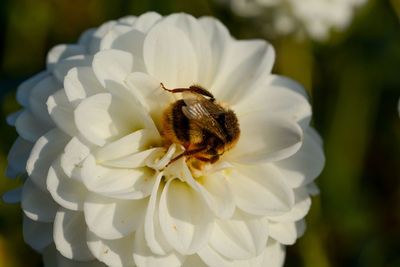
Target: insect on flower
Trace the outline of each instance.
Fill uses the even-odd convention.
[[[240,134],[240,130],[238,120],[234,112],[228,108],[224,108],[221,104],[216,103],[213,95],[207,90],[197,85],[193,85],[188,88],[182,88],[168,89],[161,83],[162,88],[171,93],[182,93],[182,99],[170,104],[163,114],[162,121],[163,134],[167,142],[168,147],[172,143],[177,143],[182,145],[185,149],[185,151],[171,160],[169,164],[186,155],[187,159],[197,159],[195,166],[200,170],[205,163],[215,163],[223,153],[232,148],[238,141]]]

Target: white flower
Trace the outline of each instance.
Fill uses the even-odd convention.
[[[218,0],[229,5],[236,14],[248,17],[258,17],[263,19],[266,24],[272,28],[275,34],[282,35],[297,33],[304,33],[314,40],[323,40],[328,38],[331,29],[342,30],[346,28],[350,23],[354,15],[354,9],[365,3],[368,0]]]
[[[313,182],[322,170],[324,163],[321,138],[310,126],[311,110],[306,93],[300,85],[286,78],[271,74],[275,54],[273,48],[263,40],[236,41],[219,21],[208,17],[197,19],[185,14],[175,14],[163,17],[156,13],[147,13],[139,17],[128,17],[105,23],[100,28],[86,31],[77,44],[56,46],[48,53],[46,70],[25,82],[18,88],[17,99],[25,109],[8,117],[9,123],[15,126],[19,135],[9,154],[7,174],[12,178],[27,172],[25,186],[2,196],[8,202],[21,202],[24,213],[24,240],[36,250],[44,254],[45,265],[50,266],[134,266],[282,266],[284,258],[284,245],[293,244],[305,229],[304,218],[311,204],[310,195],[318,191]],[[180,96],[164,91],[160,85],[161,81],[168,88],[187,87],[197,84],[209,89],[218,103],[233,110],[238,117],[241,134],[237,144],[214,163],[197,170],[183,157],[168,165],[184,148],[178,144],[166,145],[161,120],[163,111]]]

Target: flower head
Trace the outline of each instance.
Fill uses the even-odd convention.
[[[147,13],[138,17],[127,17],[84,32],[77,44],[56,46],[48,53],[46,70],[25,82],[18,88],[17,99],[24,109],[8,118],[19,134],[9,154],[7,174],[12,177],[27,173],[24,187],[3,195],[6,202],[21,201],[24,217],[24,236],[27,243],[43,255],[47,266],[78,264],[89,266],[199,266],[281,266],[284,258],[284,245],[292,244],[304,231],[304,218],[311,204],[310,194],[317,190],[313,183],[324,165],[322,143],[317,133],[309,126],[311,110],[306,93],[300,85],[286,78],[271,74],[275,54],[272,46],[262,40],[236,41],[219,21],[208,17],[197,19],[187,14],[174,14],[164,17],[156,13]],[[171,92],[166,89],[189,88],[194,84],[211,93]],[[228,125],[234,125],[240,133],[234,139]],[[199,113],[208,120],[197,121],[197,108],[206,109]],[[231,110],[237,120],[236,125],[227,117]],[[183,104],[174,112],[167,111],[177,103]],[[179,125],[169,120],[187,120]],[[236,140],[225,147],[231,138]],[[185,139],[178,134],[187,135]]]
[[[365,3],[367,0],[275,0],[219,0],[230,5],[233,11],[239,15],[249,17],[257,17],[264,20],[267,25],[266,28],[278,35],[297,34],[305,34],[312,39],[317,40],[323,40],[328,38],[331,29],[342,30],[348,26],[352,19],[355,8]]]

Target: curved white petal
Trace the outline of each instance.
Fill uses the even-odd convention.
[[[104,263],[108,266],[119,267],[134,266],[133,255],[132,256],[133,246],[133,234],[132,234],[120,239],[110,240],[101,239],[91,231],[87,231],[87,243],[90,250],[95,257],[100,261]]]
[[[160,85],[160,81],[149,75],[145,73],[139,72],[133,72],[127,76],[126,80],[126,84],[128,88],[132,90],[136,97],[149,113],[156,124],[160,124],[162,114],[164,110],[170,103],[170,95],[162,89]]]
[[[269,267],[282,267],[284,262],[285,254],[285,248],[278,242],[272,239],[268,239],[268,243],[263,255],[263,261],[262,266]]]
[[[42,71],[20,84],[17,90],[16,96],[18,101],[22,106],[27,107],[29,106],[29,101],[32,88],[41,81],[46,78],[50,75],[47,71]]]
[[[69,140],[69,137],[56,128],[47,133],[43,136],[36,142],[34,146],[27,162],[27,167],[26,167],[28,174],[32,180],[37,185],[43,190],[46,191],[47,187],[46,182],[47,175],[49,168],[54,160],[61,154],[65,146]]]
[[[84,217],[82,212],[69,211],[64,209],[60,209],[57,213],[54,223],[54,242],[58,251],[66,258],[81,261],[86,261],[93,260],[94,258],[87,245],[86,240],[86,235],[87,227],[85,223]]]
[[[48,52],[47,57],[46,63],[48,71],[52,71],[54,69],[54,65],[61,60],[61,59],[80,54],[84,54],[85,52],[84,47],[80,45],[70,44],[62,44],[54,47]]]
[[[24,187],[18,187],[18,188],[5,192],[1,197],[4,203],[9,204],[15,204],[20,202],[21,201],[22,193],[22,188]]]
[[[275,221],[290,222],[297,221],[303,218],[308,212],[310,208],[311,204],[311,199],[309,196],[307,189],[303,187],[298,188],[294,189],[295,203],[292,207],[291,210],[281,215],[277,216],[273,216],[269,217],[270,220]]]
[[[97,145],[102,146],[108,141],[119,138],[129,133],[134,129],[140,128],[138,124],[141,122],[136,120],[135,114],[130,114],[129,110],[132,110],[132,107],[127,109],[112,97],[112,95],[107,93],[100,93],[102,94],[97,94],[83,100],[74,111],[75,115],[75,123],[80,133],[88,140]]]
[[[186,259],[182,265],[182,267],[208,267],[208,265],[197,255],[199,254],[193,254],[188,256],[187,255]]]
[[[54,72],[53,70],[54,75],[61,84],[62,84],[64,83],[64,79],[68,72],[73,68],[78,67],[82,67],[91,66],[92,60],[93,60],[93,56],[89,55],[76,55],[63,59],[54,66]]]
[[[161,148],[160,147],[157,147],[149,149],[143,151],[132,154],[128,156],[117,159],[110,161],[102,162],[102,165],[110,167],[123,168],[138,168],[146,166],[148,160],[153,154],[158,152]]]
[[[112,49],[111,50],[107,50],[96,53],[93,59],[92,67],[95,74],[97,78],[102,85],[107,88],[110,81],[118,83],[122,83],[126,77],[133,69],[134,60],[131,54],[123,51]]]
[[[113,41],[114,43],[115,39],[127,32],[131,30],[133,28],[129,25],[117,23],[111,29],[111,30],[107,32],[107,33],[102,39],[100,43],[100,50],[105,50],[112,49]]]
[[[105,89],[101,85],[97,79],[91,67],[75,67],[70,69],[64,79],[64,86],[66,95],[71,104],[75,107],[84,99],[90,96],[100,93],[105,92]]]
[[[275,53],[273,48],[270,44],[263,40],[243,40],[239,41],[230,42],[225,46],[223,56],[221,60],[221,64],[216,75],[216,77],[211,87],[215,97],[221,101],[234,104],[246,99],[246,95],[250,93],[264,78],[266,75],[270,75],[275,58]]]
[[[23,215],[23,233],[24,241],[29,245],[36,251],[41,252],[49,245],[53,242],[53,223],[47,223],[34,221]]]
[[[123,169],[121,168],[112,168],[100,165],[97,165],[93,156],[89,156],[83,163],[82,168],[82,179],[87,188],[91,191],[107,196],[124,199],[142,199],[146,197],[150,194],[155,181],[154,174],[149,168]]]
[[[151,193],[149,203],[146,212],[144,226],[144,232],[147,245],[152,252],[159,255],[165,255],[169,253],[172,249],[166,240],[162,232],[160,223],[159,218],[159,209],[158,205],[164,185],[159,185],[163,174],[159,173],[154,184],[153,189]]]
[[[218,218],[225,219],[229,218],[233,215],[235,208],[235,202],[233,193],[225,177],[217,173],[212,174],[204,176],[197,179],[196,180],[198,183],[201,193],[205,195],[204,198],[207,202],[210,208]]]
[[[138,267],[154,267],[165,266],[172,267],[176,266],[177,267],[181,265],[185,258],[184,256],[176,252],[172,252],[168,254],[160,256],[153,253],[147,245],[146,241],[143,227],[141,227],[136,231],[134,243],[133,254],[135,262]]]
[[[321,172],[325,164],[325,158],[322,146],[309,132],[311,131],[307,129],[304,134],[304,138],[302,144],[298,152],[288,158],[278,162],[276,162],[276,166],[279,167],[281,172],[284,176],[287,183],[292,187],[297,187],[308,184],[314,180]]]
[[[294,244],[297,238],[297,231],[296,224],[293,222],[270,222],[269,225],[270,236],[274,239],[278,241],[280,243],[286,245],[290,245]]]
[[[98,162],[108,161],[124,157],[134,153],[136,153],[147,148],[151,146],[156,146],[161,145],[160,142],[161,137],[157,132],[151,129],[140,129],[115,141],[107,143],[105,146],[100,148],[94,152],[95,157]]]
[[[60,267],[106,267],[106,265],[96,260],[94,261],[78,261],[69,259],[63,256],[59,253],[56,255],[57,265],[55,266]],[[51,267],[53,266],[48,266]]]
[[[172,179],[167,182],[161,196],[159,210],[159,218],[162,230],[169,244],[182,254],[192,254],[205,245],[211,233],[213,226],[213,216],[207,205],[198,193],[187,184],[176,179]]]
[[[296,122],[287,119],[283,117],[275,116],[271,116],[261,113],[250,113],[239,117],[239,121],[241,133],[238,142],[234,148],[226,153],[227,160],[245,164],[253,164],[270,161],[278,161],[289,157],[298,151],[301,146],[303,137],[302,130]]]
[[[229,174],[226,178],[231,187],[234,194],[236,203],[238,207],[249,213],[259,215],[280,215],[290,210],[294,204],[294,196],[293,192],[284,181],[282,176],[276,167],[271,164],[266,164],[262,165],[256,166],[237,165],[235,169],[230,170]]]
[[[80,182],[82,181],[81,175],[82,163],[90,153],[91,147],[85,144],[76,137],[73,137],[68,143],[65,147],[64,152],[61,156],[60,160],[62,161],[60,163],[63,170],[67,176]]]
[[[59,207],[54,201],[51,196],[47,191],[43,191],[36,186],[31,180],[32,179],[27,179],[23,187],[22,191],[21,202],[21,206],[26,216],[35,221],[48,222],[53,222],[57,211]]]
[[[110,45],[110,48],[121,51],[125,51],[129,53],[133,58],[133,65],[130,71],[132,72],[136,71],[140,71],[144,72],[145,68],[143,58],[143,47],[145,36],[145,34],[139,30],[130,28],[130,30],[116,37]]]
[[[29,109],[32,113],[40,122],[48,127],[55,126],[49,114],[46,106],[46,102],[49,97],[63,87],[51,76],[44,79],[38,83],[32,88],[29,100]]]
[[[29,110],[24,110],[17,119],[15,123],[15,126],[17,131],[19,135],[20,136],[24,139],[31,142],[35,142],[43,135],[48,131],[50,130],[50,127],[46,125],[41,122],[36,118],[34,116]]]
[[[172,88],[181,87],[187,87],[197,82],[198,82],[198,70],[199,68],[196,55],[193,47],[190,41],[184,32],[172,26],[164,24],[157,24],[150,30],[145,39],[143,52],[144,56],[144,62],[148,73],[153,76],[158,78],[160,82],[163,82],[165,86]]]
[[[57,127],[63,131],[67,134],[71,136],[77,135],[78,132],[74,122],[74,108],[68,99],[65,93],[64,89],[58,91],[49,97],[46,103],[48,111],[48,114],[50,114],[51,118],[57,126]]]
[[[246,95],[245,99],[232,107],[235,112],[240,116],[240,114],[245,114],[251,112],[256,112],[264,114],[272,114],[284,117],[290,120],[301,122],[305,120],[309,121],[312,112],[308,97],[303,88],[298,84],[293,81],[290,83],[283,83],[286,87],[282,86],[280,83],[281,78],[285,82],[287,78],[275,75],[270,75],[265,77],[265,81],[259,84],[250,94]]]
[[[268,224],[266,220],[245,213],[237,209],[232,218],[225,220],[217,219],[213,231],[209,241],[210,246],[223,256],[229,259],[246,260],[258,256],[264,249],[266,245],[268,237]]]
[[[137,18],[133,25],[133,26],[135,29],[145,33],[158,21],[163,17],[159,14],[155,12],[147,12],[137,17]]]
[[[7,158],[8,164],[7,168],[11,168],[16,171],[17,176],[18,175],[22,173],[26,172],[26,164],[31,151],[33,147],[33,145],[31,142],[27,141],[20,137],[18,137],[12,146],[10,150]]]
[[[16,121],[19,116],[21,115],[24,110],[22,109],[16,112],[12,113],[6,117],[6,121],[8,125],[13,126],[15,126]]]
[[[53,198],[58,204],[67,209],[76,211],[83,209],[84,200],[88,192],[85,186],[81,183],[71,178],[66,175],[61,167],[60,159],[56,159],[53,163],[49,169],[47,180],[47,188]]]
[[[92,193],[87,196],[85,201],[84,208],[85,219],[89,229],[101,238],[108,239],[118,239],[130,234],[138,228],[143,222],[148,200],[149,199],[133,200],[125,200],[113,199]]]
[[[159,24],[167,24],[177,28],[182,31],[191,42],[191,44],[194,49],[196,56],[199,68],[198,69],[198,82],[203,86],[207,87],[211,84],[210,79],[213,74],[212,65],[212,58],[210,44],[205,31],[197,19],[190,15],[181,13],[172,14],[164,18]]]
[[[228,45],[228,43],[233,41],[233,39],[230,35],[228,30],[221,22],[214,18],[210,17],[203,17],[198,20],[200,24],[203,28],[206,37],[210,46],[211,52],[210,58],[211,62],[209,72],[209,78],[210,84],[204,82],[204,86],[210,90],[213,91],[214,88],[211,85],[213,81],[217,76],[217,71],[220,67],[223,61],[221,60],[224,54],[224,51]]]

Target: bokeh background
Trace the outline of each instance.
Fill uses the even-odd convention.
[[[308,228],[305,235],[294,245],[287,248],[286,266],[328,267],[333,266],[400,266],[400,119],[397,106],[400,95],[400,0],[369,0],[367,5],[358,10],[351,26],[344,32],[334,32],[327,41],[320,43],[288,37],[270,39],[277,51],[277,60],[274,72],[299,80],[310,94],[314,112],[314,125],[325,140],[326,167],[317,181],[322,194],[313,198],[313,204],[307,219]],[[20,181],[7,179],[4,174],[8,150],[17,136],[14,129],[6,124],[5,116],[21,108],[16,101],[15,94],[18,83],[45,68],[45,55],[52,46],[61,43],[74,43],[81,32],[90,27],[95,27],[108,20],[131,14],[136,15],[153,10],[165,15],[174,12],[186,12],[196,16],[211,15],[220,19],[236,38],[270,38],[264,35],[257,25],[248,19],[238,17],[212,0],[112,0],[1,0],[0,13],[0,194],[20,185]],[[7,205],[0,202],[0,267],[42,266],[41,257],[23,242],[20,205]]]

